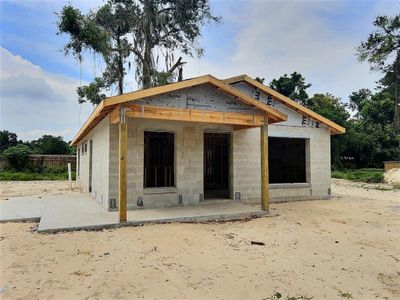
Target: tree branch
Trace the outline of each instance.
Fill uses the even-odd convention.
[[[168,71],[169,74],[170,72],[170,74],[174,72],[176,68],[177,68],[182,65],[186,63],[187,62],[182,62],[182,57],[179,57],[179,58],[176,62]]]

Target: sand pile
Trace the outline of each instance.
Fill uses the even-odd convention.
[[[390,184],[396,185],[400,185],[400,168],[394,168],[396,169],[391,169],[385,172],[384,177],[384,181]]]

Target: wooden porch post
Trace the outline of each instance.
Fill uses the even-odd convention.
[[[127,124],[125,116],[125,110],[122,106],[120,110],[119,135],[119,207],[119,219],[120,223],[127,221],[127,158],[126,160],[127,154]]]
[[[269,181],[268,158],[268,123],[266,120],[266,124],[260,127],[260,133],[261,155],[261,209],[269,212]]]

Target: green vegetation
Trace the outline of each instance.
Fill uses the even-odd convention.
[[[361,89],[352,93],[347,102],[329,93],[323,92],[308,96],[307,89],[311,86],[301,74],[294,71],[290,76],[286,74],[277,79],[273,79],[270,83],[270,87],[340,125],[346,128],[346,134],[332,136],[331,149],[332,169],[337,170],[368,168],[381,168],[384,160],[400,160],[400,25],[400,13],[392,17],[386,16],[378,16],[373,23],[375,27],[375,32],[371,33],[366,41],[361,43],[357,51],[359,60],[369,62],[372,70],[380,70],[383,74],[383,78],[379,81],[375,90]],[[336,176],[345,176],[352,180],[356,180],[360,176],[372,182],[378,182],[382,179],[379,174],[360,175],[350,175],[348,170],[341,172],[335,172]],[[259,82],[264,82],[264,78],[258,78]],[[353,173],[363,174],[363,171]]]
[[[201,56],[205,50],[197,45],[203,25],[209,22],[218,22],[219,18],[212,15],[211,7],[208,0],[179,1],[171,0],[138,1],[130,0],[107,0],[103,5],[85,14],[78,9],[69,4],[63,7],[58,16],[58,34],[66,34],[69,38],[64,48],[65,54],[71,54],[81,63],[86,51],[102,58],[105,68],[103,73],[87,86],[79,87],[77,91],[80,103],[88,101],[95,105],[99,104],[105,97],[105,91],[117,88],[119,94],[123,94],[126,74],[133,68],[139,85],[143,88],[147,88],[160,84],[166,84],[172,81],[177,75],[181,77],[183,63],[181,58],[175,59],[174,55],[180,53],[190,56]],[[161,61],[165,61],[165,70],[158,70]]]
[[[61,136],[43,135],[40,139],[24,142],[17,139],[17,134],[3,129],[0,133],[0,154],[4,154],[9,148],[13,147],[22,146],[27,147],[31,150],[29,154],[57,154],[64,155],[71,154],[71,155],[75,154],[76,149],[74,147],[70,147],[68,142],[65,142]],[[19,147],[17,152],[21,152],[24,147]]]
[[[25,165],[27,161],[29,155],[32,154],[32,151],[27,145],[19,144],[20,145],[12,146],[3,151],[2,155],[6,160],[9,166],[14,169],[18,171],[20,171]]]
[[[20,171],[0,171],[0,181],[20,181],[41,180],[68,180],[68,175],[66,167],[52,167],[54,168],[47,167],[47,168],[31,170],[27,169]],[[77,177],[75,171],[72,171],[72,178],[73,180]]]
[[[382,169],[366,168],[362,169],[354,170],[349,170],[333,171],[332,173],[332,177],[335,178],[344,179],[354,181],[372,183],[379,183],[383,182],[384,176],[384,170]]]

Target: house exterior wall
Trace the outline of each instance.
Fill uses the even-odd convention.
[[[180,195],[182,200],[182,205],[196,204],[201,201],[204,194],[203,149],[204,132],[223,132],[231,134],[230,168],[230,198],[248,202],[259,203],[261,194],[260,147],[260,128],[233,131],[232,126],[197,123],[138,119],[127,118],[128,125],[127,186],[128,209],[141,209],[137,204],[138,199],[143,200],[143,208],[173,206],[179,205]],[[270,184],[271,202],[282,201],[329,198],[330,194],[330,132],[326,126],[303,116],[296,112],[241,83],[233,86],[288,115],[288,121],[268,126],[269,137],[306,138],[306,183],[288,184]],[[77,181],[84,191],[89,192],[89,140],[93,145],[92,196],[108,210],[110,201],[114,201],[118,206],[118,125],[111,125],[107,116],[78,145],[80,151],[83,144],[88,143],[88,154],[79,155],[79,174]],[[175,187],[161,188],[143,188],[144,154],[144,134],[146,130],[173,132],[175,145]],[[202,86],[172,93],[135,102],[149,105],[197,108],[200,104],[202,109],[243,112],[247,110],[246,106],[229,97],[223,97],[218,90]]]
[[[76,180],[82,190],[89,193],[89,172],[90,150],[90,141],[92,141],[92,189],[91,194],[94,199],[107,209],[109,204],[109,167],[110,145],[110,134],[109,119],[105,118],[77,145],[80,152],[79,159],[79,175]],[[82,155],[82,146],[87,142],[87,152]]]
[[[203,188],[204,173],[203,172],[203,140],[204,132],[232,132],[232,126],[194,123],[166,121],[158,121],[139,119],[132,119],[128,118],[128,150],[127,161],[128,165],[127,176],[127,189],[128,209],[136,209],[140,208],[137,204],[138,198],[142,199],[144,208],[156,207],[175,206],[179,204],[179,195],[182,195],[182,205],[195,204],[201,201],[204,193]],[[175,187],[155,188],[144,188],[143,183],[144,161],[144,131],[161,131],[174,133],[175,153]],[[110,134],[111,139],[109,181],[110,198],[118,199],[118,125],[111,125]]]
[[[288,115],[288,121],[273,124],[268,126],[269,137],[302,138],[306,139],[306,173],[307,183],[285,184],[270,184],[270,198],[271,202],[314,199],[326,199],[330,197],[331,179],[331,165],[330,148],[331,136],[328,127],[298,113],[244,83],[240,83],[232,85],[236,88],[258,100],[271,106]],[[245,172],[246,168],[251,169],[260,168],[259,158],[260,156],[260,139],[259,128],[251,129],[246,133],[238,132],[238,134],[253,137],[247,139],[247,145],[241,147],[245,147],[248,153],[252,153],[251,158],[245,157],[237,160],[235,168]],[[252,183],[251,189],[255,199],[260,198],[260,192],[257,196],[256,191],[262,189],[259,182],[257,187],[258,179]],[[253,197],[244,197],[244,200],[253,199]]]

